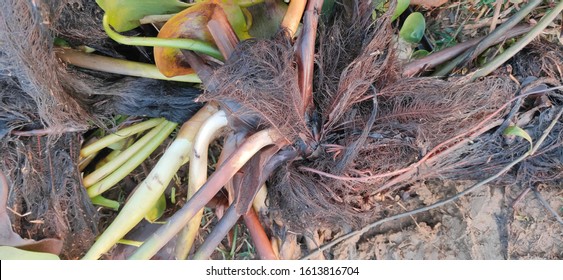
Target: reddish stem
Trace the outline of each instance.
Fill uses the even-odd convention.
[[[423,58],[412,61],[405,65],[403,72],[403,76],[407,77],[411,77],[427,69],[430,69],[435,67],[456,57],[468,49],[478,44],[484,38],[476,38],[439,51]],[[534,27],[530,25],[520,25],[511,29],[505,34],[496,40],[494,44],[500,43],[508,39],[524,34]]]
[[[252,239],[255,246],[256,251],[262,260],[278,260],[277,256],[274,252],[270,241],[263,227],[260,222],[255,210],[251,207],[249,211],[244,215],[243,214],[244,221],[248,229]]]
[[[225,59],[226,60],[230,57],[239,41],[237,36],[229,22],[227,17],[222,7],[218,5],[216,5],[213,13],[210,20],[208,21],[207,26],[217,46]]]
[[[309,0],[303,16],[303,28],[296,44],[296,53],[295,51],[298,69],[298,81],[301,94],[301,99],[303,102],[302,114],[308,116],[312,110],[314,105],[313,100],[313,75],[314,63],[315,41],[316,33],[318,24],[318,20],[324,0]]]

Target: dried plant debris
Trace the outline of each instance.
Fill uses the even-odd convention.
[[[67,41],[72,47],[87,46],[91,47],[104,54],[116,57],[121,57],[120,52],[116,51],[116,43],[108,37],[103,28],[102,22],[103,10],[97,5],[95,1],[87,0],[66,0],[62,1],[49,1],[51,6],[50,19],[49,18],[50,28],[54,35]]]
[[[10,246],[29,251],[40,252],[46,252],[57,255],[61,253],[62,245],[63,245],[62,241],[54,238],[47,238],[37,241],[30,239],[26,239],[13,232],[12,225],[8,213],[8,206],[7,206],[9,191],[9,184],[5,175],[0,171],[0,246]]]
[[[2,51],[8,60],[12,71],[7,75],[17,78],[19,84],[26,94],[33,99],[42,122],[49,127],[62,127],[66,126],[79,127],[84,127],[84,119],[91,119],[88,114],[72,96],[69,92],[65,91],[62,86],[70,78],[58,62],[55,53],[51,51],[53,47],[53,38],[46,24],[48,20],[41,17],[50,10],[45,10],[29,1],[10,1],[0,9],[0,41],[2,41]]]
[[[415,189],[424,181],[447,180],[481,180],[498,172],[515,158],[527,152],[529,143],[502,135],[503,127],[515,124],[537,140],[563,105],[563,91],[559,90],[538,93],[517,101],[512,100],[515,96],[560,85],[563,81],[563,48],[544,41],[535,41],[511,61],[512,71],[502,71],[472,83],[466,79],[407,78],[401,77],[401,65],[396,57],[394,31],[390,20],[391,10],[372,21],[371,1],[344,1],[335,4],[334,14],[324,16],[317,37],[313,90],[314,104],[311,115],[305,114],[298,81],[298,70],[291,40],[282,33],[268,39],[251,39],[240,43],[230,58],[213,72],[209,79],[203,79],[205,94],[181,84],[86,71],[63,65],[53,51],[54,35],[64,39],[74,46],[85,44],[106,55],[120,57],[120,47],[108,40],[100,26],[101,13],[93,1],[79,0],[53,1],[10,1],[0,9],[0,107],[1,170],[6,174],[11,187],[8,204],[15,214],[10,216],[14,229],[22,236],[38,239],[55,237],[64,241],[62,257],[77,258],[87,250],[97,233],[98,218],[81,184],[76,166],[80,137],[74,133],[63,133],[56,136],[18,137],[10,133],[15,129],[28,130],[48,127],[60,132],[66,128],[87,129],[91,123],[102,126],[106,119],[117,114],[159,116],[181,123],[200,107],[194,100],[219,103],[230,115],[231,127],[237,132],[273,128],[291,145],[284,147],[265,164],[275,172],[269,178],[269,207],[276,219],[280,213],[284,221],[280,236],[288,230],[305,233],[324,225],[350,230],[389,215],[389,206],[396,203],[397,194],[420,195]],[[563,185],[563,122],[558,122],[537,152],[500,179],[496,183],[531,185],[541,182],[558,186]],[[266,160],[258,157],[246,167],[242,183],[249,182],[259,187],[271,170],[260,170]],[[150,60],[142,51],[134,50],[136,60]]]

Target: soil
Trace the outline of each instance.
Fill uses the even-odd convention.
[[[523,192],[524,188],[517,186],[491,186],[473,194],[463,197],[456,202],[423,215],[404,220],[391,227],[378,230],[357,241],[340,244],[334,248],[332,254],[335,259],[469,259],[563,259],[563,228],[546,209],[531,190],[512,207],[517,197]],[[471,183],[448,182],[442,185],[421,186],[417,190],[421,204],[425,205],[434,203],[441,199],[432,193],[439,188],[454,191],[460,191]],[[563,210],[563,197],[561,188],[547,188],[539,191],[553,209]]]

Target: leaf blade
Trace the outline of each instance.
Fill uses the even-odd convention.
[[[503,135],[508,136],[515,136],[523,138],[527,140],[530,144],[530,149],[532,149],[533,145],[533,141],[531,137],[526,131],[521,128],[517,126],[509,126],[503,131]]]
[[[426,26],[425,20],[423,15],[419,12],[416,12],[409,15],[406,19],[399,33],[400,37],[406,41],[410,43],[418,43],[422,38],[424,34]]]
[[[147,15],[168,14],[177,13],[188,7],[188,4],[177,0],[107,0],[96,0],[96,3],[109,15],[109,23],[116,31],[121,32],[127,31],[138,27],[140,24],[139,20]]]

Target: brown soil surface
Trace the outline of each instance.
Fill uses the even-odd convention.
[[[512,208],[512,204],[524,188],[515,186],[488,187],[446,206],[422,215],[404,220],[389,227],[378,230],[357,241],[343,243],[333,248],[334,259],[559,259],[563,258],[563,228],[540,202],[531,190]],[[539,192],[548,201],[551,207],[560,213],[563,208],[563,191],[559,188],[547,188]],[[433,195],[431,189],[435,189],[439,186],[422,186],[416,191],[422,203],[428,205],[441,199]],[[470,184],[466,183],[462,184],[452,182],[444,184],[440,188],[458,192]]]

